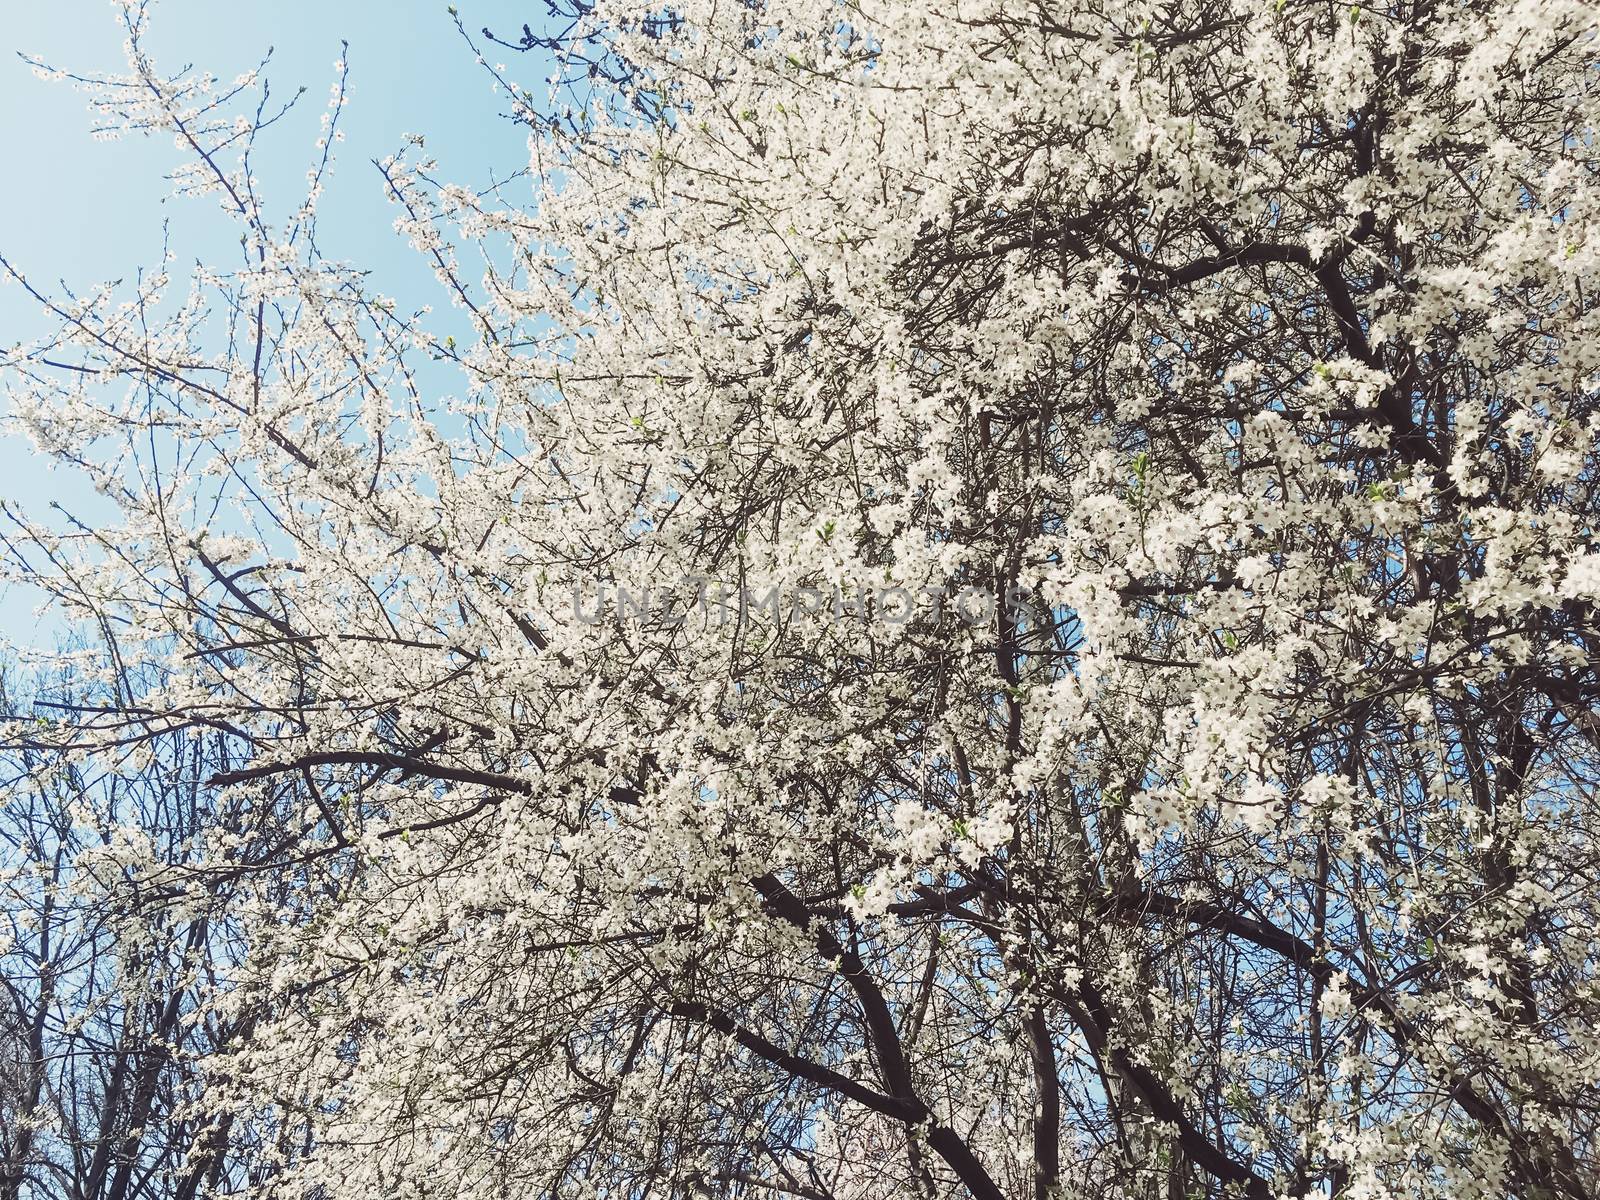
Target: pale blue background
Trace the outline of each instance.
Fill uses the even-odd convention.
[[[349,41],[350,88],[336,170],[322,204],[318,241],[325,254],[371,268],[375,286],[407,304],[437,301],[431,275],[392,227],[394,215],[370,160],[399,150],[407,133],[422,134],[448,180],[481,187],[527,166],[526,131],[500,116],[504,108],[441,2],[422,0],[162,0],[152,5],[146,48],[165,74],[192,62],[227,82],[274,50],[267,72],[275,98],[306,88],[292,115],[267,134],[256,163],[271,216],[281,217],[299,200],[344,39]],[[102,280],[125,278],[159,260],[163,219],[169,220],[179,268],[201,257],[226,263],[238,237],[211,199],[169,199],[165,175],[180,159],[169,135],[94,141],[85,96],[69,83],[39,80],[16,53],[36,55],[58,68],[85,74],[121,71],[123,32],[116,8],[105,0],[0,0],[0,141],[7,167],[0,185],[0,250],[37,285],[63,281],[75,290]],[[456,7],[490,63],[507,63],[512,78],[536,96],[544,95],[549,62],[482,43],[483,25],[511,41],[525,21],[537,25],[546,9],[541,0],[457,0]],[[96,498],[70,473],[50,470],[25,443],[0,438],[0,497],[40,510],[53,499],[92,519]],[[14,586],[0,597],[0,640],[43,647],[61,635],[60,622],[31,615],[38,597]],[[47,330],[25,293],[0,285],[0,352]]]

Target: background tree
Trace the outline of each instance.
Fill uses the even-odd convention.
[[[17,513],[11,552],[159,674],[117,708],[60,731],[63,751],[104,754],[128,713],[223,732],[240,756],[208,777],[221,811],[298,813],[284,838],[208,852],[194,877],[224,883],[248,950],[203,1011],[252,1033],[216,1058],[208,1111],[254,1114],[250,1169],[284,1194],[971,1196],[1591,1196],[1596,1190],[1596,663],[1595,12],[1580,2],[1338,5],[1306,0],[1005,6],[687,3],[670,14],[626,3],[578,7],[554,112],[488,65],[532,135],[533,201],[442,185],[415,151],[377,163],[403,232],[434,265],[453,313],[408,315],[306,235],[316,200],[276,224],[264,214],[245,154],[262,120],[239,98],[158,73],[144,51],[143,7],[129,5],[130,76],[86,82],[125,126],[171,132],[193,155],[183,187],[215,197],[241,226],[241,263],[196,271],[184,301],[160,273],[127,302],[55,300],[2,261],[61,320],[58,336],[9,358],[12,403],[39,445],[89,470],[122,521],[61,536]]]
[[[229,1156],[236,1139],[233,1123],[218,1124],[198,1104],[212,1071],[204,1060],[246,1030],[206,1013],[203,1002],[237,961],[243,942],[228,913],[229,890],[210,886],[194,869],[231,838],[243,838],[250,817],[214,808],[202,781],[229,763],[221,737],[166,732],[124,709],[127,687],[108,697],[76,687],[78,650],[56,672],[27,682],[24,699],[7,687],[3,700],[10,749],[5,753],[0,833],[5,845],[3,983],[0,1029],[5,1074],[0,1085],[0,1195],[75,1199],[189,1198],[250,1177],[251,1168]],[[91,714],[120,729],[122,749],[93,764],[57,752],[53,725]]]

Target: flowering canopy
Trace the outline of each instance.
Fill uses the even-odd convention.
[[[314,237],[320,165],[305,205],[273,224],[248,159],[263,119],[240,91],[155,70],[129,4],[130,75],[82,81],[116,127],[171,133],[189,158],[178,185],[215,198],[240,227],[241,259],[196,270],[179,298],[169,264],[132,294],[52,299],[60,334],[7,360],[11,402],[40,447],[91,472],[120,522],[63,532],[13,513],[12,554],[157,682],[48,736],[82,756],[176,730],[224,732],[235,750],[209,785],[255,819],[213,832],[205,864],[150,874],[169,899],[227,880],[250,953],[203,1005],[254,1032],[212,1064],[211,1112],[249,1114],[255,1181],[284,1195],[975,1197],[1596,1196],[1600,1102],[1600,774],[1596,433],[1600,431],[1597,13],[1587,0],[1082,2],[693,0],[662,9],[605,0],[572,11],[554,114],[487,62],[531,139],[533,198],[441,185],[417,149],[378,164],[403,232],[434,267],[453,315],[407,314]]]

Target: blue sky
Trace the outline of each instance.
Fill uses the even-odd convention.
[[[527,165],[526,132],[503,118],[488,77],[460,38],[444,2],[418,0],[159,0],[153,4],[146,47],[164,73],[191,63],[227,81],[273,51],[267,74],[275,98],[306,88],[291,117],[271,130],[258,162],[270,216],[291,210],[304,184],[343,40],[349,41],[350,88],[336,173],[320,208],[319,243],[330,257],[355,261],[374,272],[374,286],[402,300],[433,301],[432,276],[397,234],[372,159],[397,151],[408,134],[422,134],[445,179],[480,187]],[[209,200],[169,199],[165,176],[180,160],[167,136],[95,141],[85,96],[68,83],[39,80],[17,54],[35,55],[60,69],[89,74],[121,70],[123,33],[115,6],[105,0],[35,0],[8,5],[0,35],[0,140],[11,166],[0,194],[0,251],[38,285],[62,282],[76,290],[107,279],[132,279],[139,267],[159,261],[165,219],[180,266],[201,257],[217,262],[238,235]],[[95,498],[69,473],[50,470],[24,442],[0,437],[0,498],[39,510],[53,500],[92,516]],[[474,34],[485,25],[508,38],[544,12],[542,0],[455,0],[463,22]],[[55,621],[36,622],[30,611],[37,599],[14,587],[0,598],[0,640],[41,646],[60,632]],[[0,352],[49,328],[19,287],[0,285]],[[549,65],[509,50],[484,47],[490,62],[508,62],[513,78],[538,96]]]

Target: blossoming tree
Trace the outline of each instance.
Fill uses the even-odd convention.
[[[529,125],[532,189],[477,193],[441,182],[417,148],[376,164],[407,235],[453,307],[435,314],[378,294],[313,235],[322,165],[303,206],[274,218],[248,158],[265,117],[240,83],[161,74],[148,56],[143,5],[128,3],[129,75],[80,81],[113,127],[173,135],[188,161],[176,181],[238,222],[239,259],[78,298],[50,293],[8,252],[3,270],[58,318],[58,335],[6,357],[11,406],[42,450],[79,465],[118,506],[117,524],[58,527],[11,509],[10,556],[160,682],[49,734],[72,757],[186,729],[228,739],[232,762],[205,779],[224,805],[292,814],[280,839],[216,839],[191,876],[225,884],[250,952],[194,1016],[262,1015],[209,1069],[208,1130],[247,1118],[256,1177],[284,1195],[974,1197],[1586,1197],[1600,1193],[1600,772],[1597,510],[1600,16],[1586,0],[1168,0],[882,3],[583,0],[509,46],[559,61],[550,105],[485,58],[511,114]]]

